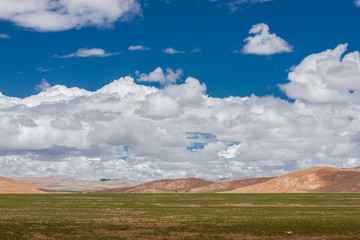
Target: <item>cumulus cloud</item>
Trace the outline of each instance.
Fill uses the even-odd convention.
[[[307,57],[289,73],[288,79],[290,82],[281,86],[281,88],[290,98],[311,102],[326,103],[331,102],[335,103],[354,102],[360,102],[360,55],[358,51],[352,52],[344,55],[347,48],[347,44],[340,44],[334,50],[330,49],[323,52],[311,55]]]
[[[271,96],[261,97],[254,96],[217,98],[206,95],[206,85],[198,80],[190,77],[180,84],[170,84],[160,88],[146,86],[136,82],[130,77],[120,78],[95,91],[67,87],[62,85],[47,86],[38,94],[24,98],[17,98],[0,95],[0,175],[9,176],[41,176],[52,175],[93,179],[104,177],[126,177],[138,180],[149,180],[161,178],[200,177],[211,179],[223,177],[248,176],[276,176],[302,168],[318,165],[324,165],[344,168],[360,165],[360,105],[357,95],[360,58],[358,52],[349,53],[343,56],[347,45],[340,45],[335,49],[312,55],[306,58],[289,73],[290,82],[282,87],[287,94],[296,101],[289,101]],[[335,94],[334,98],[324,96],[320,89],[333,91],[335,88],[345,101]],[[312,87],[318,90],[320,85],[319,100],[308,94]],[[295,83],[301,86],[301,91],[293,91]],[[345,94],[345,90],[352,89],[352,95]]]
[[[274,33],[269,33],[269,26],[263,23],[258,23],[260,24],[253,25],[249,32],[253,36],[250,36],[244,40],[245,44],[241,50],[243,54],[269,55],[272,55],[278,53],[285,53],[292,52],[293,47],[286,42],[286,41],[279,37]]]
[[[185,54],[185,52],[183,51],[177,50],[171,47],[170,47],[168,48],[167,48],[163,50],[165,52],[163,53],[170,54]]]
[[[132,46],[129,46],[128,50],[131,51],[145,51],[150,49],[151,48],[141,45],[136,45]]]
[[[149,96],[148,100],[139,110],[140,113],[144,116],[155,119],[159,119],[172,118],[177,117],[180,113],[180,108],[178,103],[175,99],[170,96],[162,94],[163,93],[159,93],[157,94],[153,94]]]
[[[10,37],[10,36],[4,33],[0,33],[0,38],[5,39],[9,39]]]
[[[84,58],[89,57],[107,57],[115,55],[121,54],[121,52],[111,53],[107,53],[104,49],[98,48],[81,48],[76,51],[76,52],[66,55],[61,55],[63,56],[58,55],[54,55],[54,57],[59,58],[67,58],[80,57]]]
[[[88,0],[61,0],[57,1],[51,0],[2,0],[0,3],[0,19],[12,22],[19,26],[33,30],[40,31],[62,31],[75,28],[77,29],[88,26],[104,27],[108,27],[117,21],[128,21],[132,16],[141,14],[141,7],[137,0],[104,0],[100,1]]]
[[[182,77],[183,73],[182,69],[178,69],[174,72],[171,68],[167,68],[165,73],[162,68],[158,67],[154,71],[149,73],[149,74],[144,73],[140,74],[138,73],[139,76],[137,80],[139,81],[152,82],[157,82],[163,85],[173,84],[177,82]]]

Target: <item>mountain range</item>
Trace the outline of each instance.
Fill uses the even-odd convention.
[[[128,187],[133,186],[139,184],[128,179],[125,179],[113,181],[109,180],[110,181],[99,181],[101,180],[93,181],[77,180],[52,176],[47,177],[23,177],[15,178],[15,180],[36,184],[43,185],[48,191],[55,192],[77,192],[87,190],[105,189],[109,188]]]
[[[45,186],[17,180],[8,178],[0,177],[0,193],[44,193],[46,192],[42,191],[47,189]]]
[[[204,193],[215,192],[238,193],[273,193],[328,192],[360,192],[360,167],[356,167],[349,169],[344,169],[329,167],[311,167],[277,177],[257,178],[251,178],[223,179],[215,181],[210,181],[198,178],[166,179],[142,183],[135,182],[128,179],[100,179],[97,181],[88,181],[54,177],[24,177],[12,179],[8,178],[0,177],[0,193],[35,193],[58,192],[100,193]]]

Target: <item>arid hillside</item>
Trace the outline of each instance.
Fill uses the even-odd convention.
[[[266,182],[247,187],[239,188],[229,192],[236,193],[285,193],[308,192],[360,192],[360,172],[329,167],[312,167],[310,168],[304,169],[278,177]]]
[[[43,193],[45,192],[39,189],[46,189],[46,187],[42,185],[29,183],[8,178],[5,178],[0,176],[0,193]]]
[[[202,179],[196,178],[185,178],[183,179],[170,179],[158,180],[145,183],[132,187],[126,188],[122,188],[106,189],[95,191],[86,191],[89,192],[101,192],[124,193],[179,193],[190,192],[192,189],[210,185],[215,182],[207,181]]]
[[[272,179],[274,179],[270,177],[268,178],[255,178],[243,179],[234,181],[217,183],[213,183],[209,185],[194,188],[189,191],[192,192],[197,193],[204,192],[202,193],[209,192],[213,192],[228,191],[243,187],[251,186],[257,184],[266,182]]]

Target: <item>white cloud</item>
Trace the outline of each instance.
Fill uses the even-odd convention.
[[[98,48],[90,48],[92,49],[84,48],[80,48],[82,49],[78,49],[76,52],[66,55],[61,56],[57,55],[53,56],[59,58],[64,58],[81,57],[85,58],[88,57],[107,57],[115,55],[121,54],[121,52],[111,53],[107,53],[104,49]]]
[[[117,21],[128,21],[132,16],[141,14],[140,4],[135,0],[104,0],[100,1],[88,0],[61,0],[57,1],[51,0],[0,0],[0,19],[12,22],[17,25],[26,28],[38,31],[62,31],[75,28],[77,29],[88,26],[104,27],[108,27]]]
[[[128,50],[131,51],[145,51],[150,49],[151,48],[141,45],[136,45],[132,46],[129,46]]]
[[[177,82],[182,77],[183,73],[182,69],[178,69],[174,72],[171,68],[167,68],[165,73],[162,68],[158,67],[154,71],[147,74],[145,73],[139,74],[138,81],[154,82],[158,82],[162,85],[173,84]]]
[[[177,50],[171,47],[164,49],[164,53],[169,54],[185,54],[185,52],[183,51]]]
[[[360,0],[355,0],[355,2],[354,2],[356,6],[360,8]]]
[[[5,39],[10,39],[10,36],[4,33],[0,33],[0,38]]]
[[[311,102],[327,103],[328,102],[340,103],[345,102],[360,102],[360,55],[358,51],[352,52],[345,55],[344,54],[347,48],[347,44],[342,44],[337,46],[334,50],[327,50],[323,52],[311,55],[306,58],[289,73],[288,79],[290,82],[281,86],[281,88],[290,98]]]
[[[216,98],[206,95],[206,85],[189,76],[184,83],[167,85],[160,88],[145,86],[135,82],[131,77],[120,78],[95,91],[88,91],[78,88],[68,88],[62,85],[48,86],[38,94],[25,98],[17,98],[0,95],[0,175],[11,176],[31,176],[53,175],[94,179],[102,177],[126,177],[141,180],[196,176],[210,179],[233,176],[275,176],[302,168],[318,165],[325,165],[339,167],[349,167],[360,164],[360,103],[356,93],[342,95],[343,101],[337,96],[323,98],[320,90],[319,98],[310,97],[311,88],[326,85],[325,90],[335,90],[341,95],[348,89],[358,90],[358,67],[360,63],[359,52],[352,52],[343,56],[346,46],[341,44],[338,48],[309,56],[305,59],[288,74],[290,82],[282,87],[296,101],[288,101],[271,96],[261,97],[256,96]],[[293,82],[303,87],[302,91],[294,91]]]
[[[269,26],[263,23],[253,25],[248,34],[253,34],[253,36],[250,36],[243,41],[246,43],[242,49],[241,48],[242,53],[246,54],[267,55],[272,55],[278,53],[282,53],[293,52],[292,47],[286,41],[279,37],[274,33],[269,33]]]
[[[180,113],[180,108],[177,101],[171,97],[167,95],[165,95],[161,93],[157,93],[149,96],[147,101],[139,110],[140,113],[144,116],[155,119],[159,119],[172,118],[177,117]]]
[[[51,85],[45,80],[47,79],[42,79],[41,83],[36,86],[35,89],[35,90],[40,91],[45,91],[51,87]]]
[[[227,159],[234,159],[238,154],[239,156],[240,152],[239,150],[241,146],[241,142],[240,144],[235,144],[230,146],[225,150],[219,152],[218,155],[219,157],[223,157]]]

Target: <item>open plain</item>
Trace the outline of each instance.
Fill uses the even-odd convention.
[[[356,239],[360,238],[360,193],[298,193],[276,194],[220,194],[216,193],[198,194],[169,194],[2,194],[0,200],[0,239],[7,239]]]

